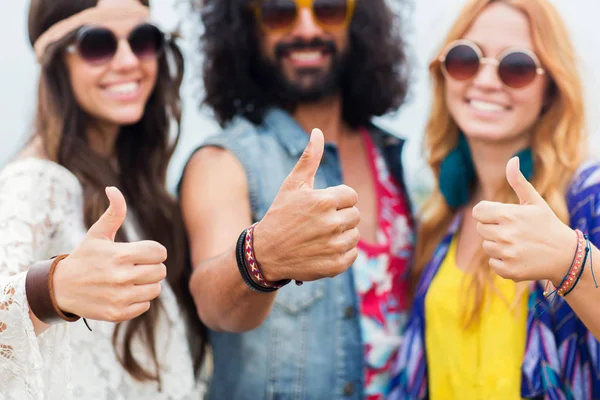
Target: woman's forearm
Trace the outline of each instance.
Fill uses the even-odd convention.
[[[29,316],[32,322],[34,329],[36,335],[38,336],[50,327],[50,325],[46,324],[37,318],[34,313],[30,310],[29,311]]]
[[[600,288],[597,287],[592,274],[592,269],[597,279],[600,274],[600,252],[595,246],[591,245],[591,252],[588,258],[582,275],[574,289],[567,295],[564,298],[597,340],[600,340]]]

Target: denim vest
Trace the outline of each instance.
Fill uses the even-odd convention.
[[[358,305],[351,268],[335,278],[304,283],[300,288],[292,283],[278,291],[272,312],[262,325],[252,331],[241,334],[210,332],[214,358],[214,374],[208,396],[209,400],[314,399],[361,399],[363,395],[363,351],[358,314]],[[309,136],[284,110],[270,109],[259,127],[241,118],[234,120],[224,132],[207,140],[203,145],[225,148],[238,158],[246,173],[253,221],[262,219],[276,196],[283,182],[298,160],[309,140]],[[315,189],[342,184],[340,161],[336,147],[326,143],[323,159],[315,178]],[[386,153],[393,164],[395,175],[402,174],[400,161],[402,141],[372,125],[367,127],[378,145],[390,144]]]

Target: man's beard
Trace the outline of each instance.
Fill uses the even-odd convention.
[[[288,103],[314,103],[339,91],[345,65],[346,55],[338,53],[335,43],[318,39],[309,42],[295,41],[291,43],[282,43],[277,45],[275,49],[275,62],[264,57],[257,59],[257,69],[260,79],[261,87],[265,88],[279,100]],[[297,50],[312,50],[323,52],[331,56],[331,64],[327,71],[320,68],[301,68],[296,71],[296,78],[292,80],[285,76],[280,61],[292,51]],[[311,83],[307,85],[301,83],[304,77],[311,79]]]

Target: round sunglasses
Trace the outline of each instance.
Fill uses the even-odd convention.
[[[300,8],[309,8],[315,22],[323,28],[327,29],[347,26],[351,22],[355,7],[355,0],[257,0],[252,3],[252,7],[255,13],[256,17],[263,29],[270,32],[279,32],[291,30],[297,22],[300,15]]]
[[[117,54],[119,40],[113,31],[105,27],[91,26],[83,26],[76,33],[74,43],[67,47],[68,52],[77,52],[79,56],[89,64],[96,65],[104,64],[110,61]],[[166,38],[165,34],[156,26],[148,23],[144,23],[133,28],[127,36],[126,39],[133,54],[140,60],[145,60],[158,57],[164,49],[164,45]]]
[[[545,71],[542,67],[536,55],[528,49],[514,48],[507,49],[500,54],[497,59],[493,58],[484,57],[481,49],[475,43],[462,39],[453,42],[448,46],[446,52],[439,57],[442,69],[444,75],[458,81],[465,81],[474,78],[477,74],[482,66],[488,64],[496,67],[497,73],[503,85],[509,88],[516,89],[524,88],[533,82],[538,75],[544,75]]]

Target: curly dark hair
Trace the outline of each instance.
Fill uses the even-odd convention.
[[[271,91],[265,89],[266,85],[260,73],[256,73],[256,63],[259,58],[258,27],[253,13],[249,6],[250,0],[204,0],[200,6],[196,1],[196,7],[201,10],[201,17],[204,27],[200,42],[204,57],[203,75],[205,92],[204,103],[212,108],[219,123],[223,125],[239,114],[256,124],[260,124],[267,108],[274,105],[282,106],[281,99]],[[357,0],[354,16],[349,28],[349,46],[341,73],[339,85],[343,107],[342,114],[344,119],[350,126],[355,127],[368,123],[373,116],[380,116],[397,109],[407,97],[409,75],[407,55],[399,26],[400,17],[392,12],[384,0]]]

